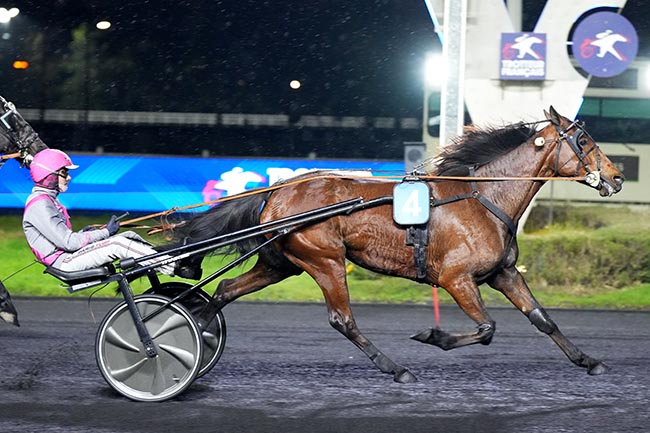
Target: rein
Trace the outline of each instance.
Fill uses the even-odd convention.
[[[160,217],[164,218],[176,212],[212,205],[256,194],[271,192],[285,187],[302,183],[316,179],[338,179],[342,178],[381,179],[401,179],[405,175],[361,176],[355,176],[323,175],[290,181],[267,187],[241,193],[236,195],[224,197],[209,201],[178,207],[174,207],[167,210],[131,219],[123,222],[122,225],[129,225],[146,220]],[[583,177],[508,177],[486,177],[456,176],[421,175],[417,176],[422,179],[434,181],[439,180],[448,180],[474,182],[503,181],[584,181]],[[150,234],[154,234],[169,228],[169,224],[162,227],[139,226],[135,228],[151,228]],[[173,224],[172,228],[177,226]]]
[[[532,182],[561,181],[585,181],[592,186],[600,181],[598,172],[591,171],[585,160],[586,156],[597,148],[594,140],[594,147],[585,154],[580,143],[580,139],[586,132],[578,121],[575,121],[562,131],[558,125],[554,125],[558,134],[558,157],[562,141],[567,141],[588,173],[586,177],[578,177],[579,167],[574,177],[557,177],[558,171],[558,158],[556,158],[555,176],[542,177],[538,176],[518,177],[503,176],[493,177],[474,177],[474,168],[470,167],[470,176],[418,175],[421,179],[433,181],[449,180],[454,181],[471,182],[472,189],[471,193],[443,200],[437,205],[468,198],[475,198],[492,213],[504,222],[512,233],[516,234],[516,226],[511,219],[479,193],[476,186],[477,182],[523,181]],[[371,176],[357,176],[323,175],[294,180],[275,185],[209,201],[180,207],[174,207],[168,210],[136,218],[123,222],[123,226],[153,218],[166,217],[174,212],[193,209],[204,206],[208,206],[251,195],[271,192],[284,187],[318,179],[339,178],[398,179],[403,178],[404,174],[399,175]],[[153,234],[176,225],[163,224],[162,227],[154,227],[148,234]],[[521,124],[528,126],[550,122],[549,119]],[[569,136],[568,132],[575,127],[579,131],[575,134]],[[597,152],[597,169],[600,170],[600,156]],[[143,226],[139,228],[152,228]]]
[[[19,152],[15,152],[17,153],[13,153],[4,155],[0,155],[0,160],[5,161],[5,160],[17,158],[21,157],[21,153]]]

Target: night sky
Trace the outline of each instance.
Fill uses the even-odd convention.
[[[21,20],[47,31],[50,56],[56,60],[63,56],[64,48],[70,41],[70,30],[83,23],[108,18],[114,25],[102,37],[107,46],[104,52],[113,54],[128,50],[136,63],[128,75],[119,75],[119,61],[100,64],[104,71],[113,70],[113,87],[122,89],[122,94],[141,96],[120,99],[125,109],[172,111],[233,111],[279,113],[299,105],[301,113],[315,114],[420,117],[422,100],[422,64],[426,52],[441,48],[423,0],[330,0],[306,1],[196,0],[187,1],[155,0],[90,1],[84,0],[21,0]],[[649,55],[648,38],[650,1],[629,1],[623,13],[635,26],[641,35],[639,55]],[[541,0],[524,0],[524,30],[531,30],[545,2]],[[304,85],[299,92],[292,92],[287,85],[291,79],[299,79]],[[168,94],[166,100],[154,96]]]
[[[69,30],[83,23],[105,18],[114,24],[103,38],[112,44],[111,51],[132,50],[141,70],[147,70],[151,82],[137,86],[145,92],[170,92],[170,99],[184,98],[189,90],[179,91],[180,82],[191,83],[196,93],[195,102],[187,101],[184,109],[177,106],[152,106],[151,110],[279,112],[286,111],[287,105],[296,102],[312,114],[419,116],[422,96],[421,68],[424,52],[440,46],[424,3],[420,1],[360,1],[336,0],[309,2],[299,1],[220,1],[208,0],[92,1],[58,0],[47,2],[31,0],[21,2],[21,17],[47,29],[52,58],[56,56],[57,47],[69,43]],[[290,79],[297,79],[304,83],[297,102],[288,87]],[[146,106],[129,108],[146,110]],[[207,94],[213,100],[206,103]]]

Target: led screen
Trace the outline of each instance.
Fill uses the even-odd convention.
[[[268,186],[281,179],[287,179],[297,174],[316,169],[372,170],[374,175],[404,174],[404,161],[366,161],[259,159],[228,159],[137,156],[83,155],[71,154],[72,159],[80,168],[71,172],[72,180],[68,191],[60,196],[62,203],[70,209],[145,212],[154,212],[201,203],[254,188]],[[22,208],[33,186],[27,169],[21,168],[16,161],[10,160],[0,170],[0,208]]]

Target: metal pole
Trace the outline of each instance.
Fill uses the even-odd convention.
[[[467,0],[446,0],[444,8],[443,58],[445,62],[445,76],[442,87],[441,100],[440,146],[444,146],[453,138],[462,134],[464,119],[464,83],[465,61],[465,46],[467,21]]]
[[[523,9],[522,0],[507,0],[506,2],[511,21],[513,26],[513,30],[516,32],[522,32],[522,13]]]

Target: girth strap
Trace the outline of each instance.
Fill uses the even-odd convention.
[[[419,282],[425,282],[427,275],[426,268],[427,260],[428,230],[428,224],[407,227],[406,232],[406,245],[413,246],[414,250],[413,251],[416,270],[416,280]]]

